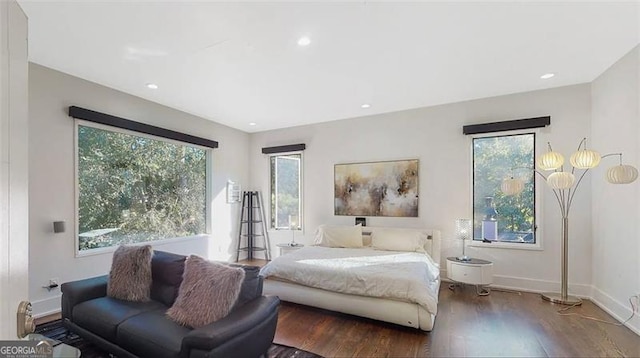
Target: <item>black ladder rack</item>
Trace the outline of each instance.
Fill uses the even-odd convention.
[[[236,263],[239,259],[241,251],[247,251],[247,259],[252,260],[255,251],[265,251],[265,260],[270,260],[269,240],[264,211],[260,193],[257,191],[243,191],[242,205],[239,223],[238,238],[238,243],[236,257]],[[241,245],[246,242],[246,246]]]

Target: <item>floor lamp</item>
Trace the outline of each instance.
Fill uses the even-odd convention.
[[[614,153],[601,156],[596,152],[586,148],[586,137],[578,144],[578,150],[571,155],[570,162],[572,167],[570,171],[564,171],[564,157],[559,153],[553,151],[550,144],[548,144],[548,152],[538,157],[536,161],[537,168],[533,171],[543,177],[551,188],[559,205],[562,217],[562,238],[561,247],[562,251],[561,270],[561,292],[543,293],[542,298],[550,302],[570,305],[580,305],[583,301],[577,297],[568,295],[568,219],[574,196],[583,178],[589,170],[597,166],[602,158],[613,156],[619,156],[619,164],[608,169],[606,175],[607,181],[613,184],[628,184],[634,182],[638,177],[638,171],[634,166],[622,164],[622,153]],[[502,181],[501,190],[507,195],[516,195],[524,190],[524,180],[512,177]],[[554,171],[547,176],[541,171]],[[583,172],[576,173],[576,169]]]

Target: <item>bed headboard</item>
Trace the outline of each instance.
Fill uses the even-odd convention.
[[[401,228],[401,229],[421,231],[420,232],[427,236],[427,242],[425,245],[425,250],[432,258],[436,263],[440,264],[441,260],[441,234],[439,230],[432,229],[416,228]],[[371,227],[367,226],[362,228],[363,236],[363,242],[365,246],[371,245],[371,233],[378,229],[398,229],[400,228],[380,227]]]

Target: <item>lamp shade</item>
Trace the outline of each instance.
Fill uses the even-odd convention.
[[[468,240],[471,238],[472,232],[472,221],[469,219],[456,219],[455,226],[455,232],[456,238],[460,239],[461,240]]]
[[[590,169],[596,167],[600,162],[601,156],[597,152],[590,150],[581,150],[577,151],[571,155],[570,160],[571,165],[576,168],[581,169]]]
[[[548,176],[547,181],[549,186],[554,189],[568,189],[574,184],[575,180],[575,176],[568,172],[554,172]]]
[[[298,224],[299,219],[298,215],[289,215],[289,229],[291,230],[295,230],[299,228],[299,222]]]
[[[520,179],[515,178],[511,178],[509,179],[504,179],[501,184],[501,191],[506,195],[515,195],[521,193],[524,189],[524,182]]]
[[[552,151],[550,151],[542,155],[537,158],[537,164],[540,169],[545,170],[554,170],[559,168],[563,165],[564,161],[564,157],[560,153]]]
[[[628,184],[634,182],[638,177],[638,170],[634,167],[630,165],[623,165],[621,164],[616,166],[612,167],[607,170],[606,177],[607,181],[613,184]]]

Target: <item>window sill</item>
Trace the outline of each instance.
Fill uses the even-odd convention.
[[[208,234],[202,234],[198,235],[185,237],[173,238],[151,241],[129,244],[131,246],[152,245],[153,247],[162,245],[184,241],[188,241],[195,240],[208,237]],[[76,250],[75,258],[78,258],[99,255],[107,254],[111,254],[116,250],[118,246],[112,246],[110,247],[100,248],[78,251],[80,250]]]
[[[281,232],[288,232],[295,231],[296,234],[303,233],[303,230],[301,229],[291,230],[287,228],[269,228],[267,231],[271,233],[274,232],[274,233],[276,232],[280,233]]]
[[[483,248],[509,249],[520,250],[524,250],[543,251],[543,247],[540,243],[532,244],[519,243],[501,242],[494,242],[488,243],[477,241],[472,241],[467,244],[468,247]]]

